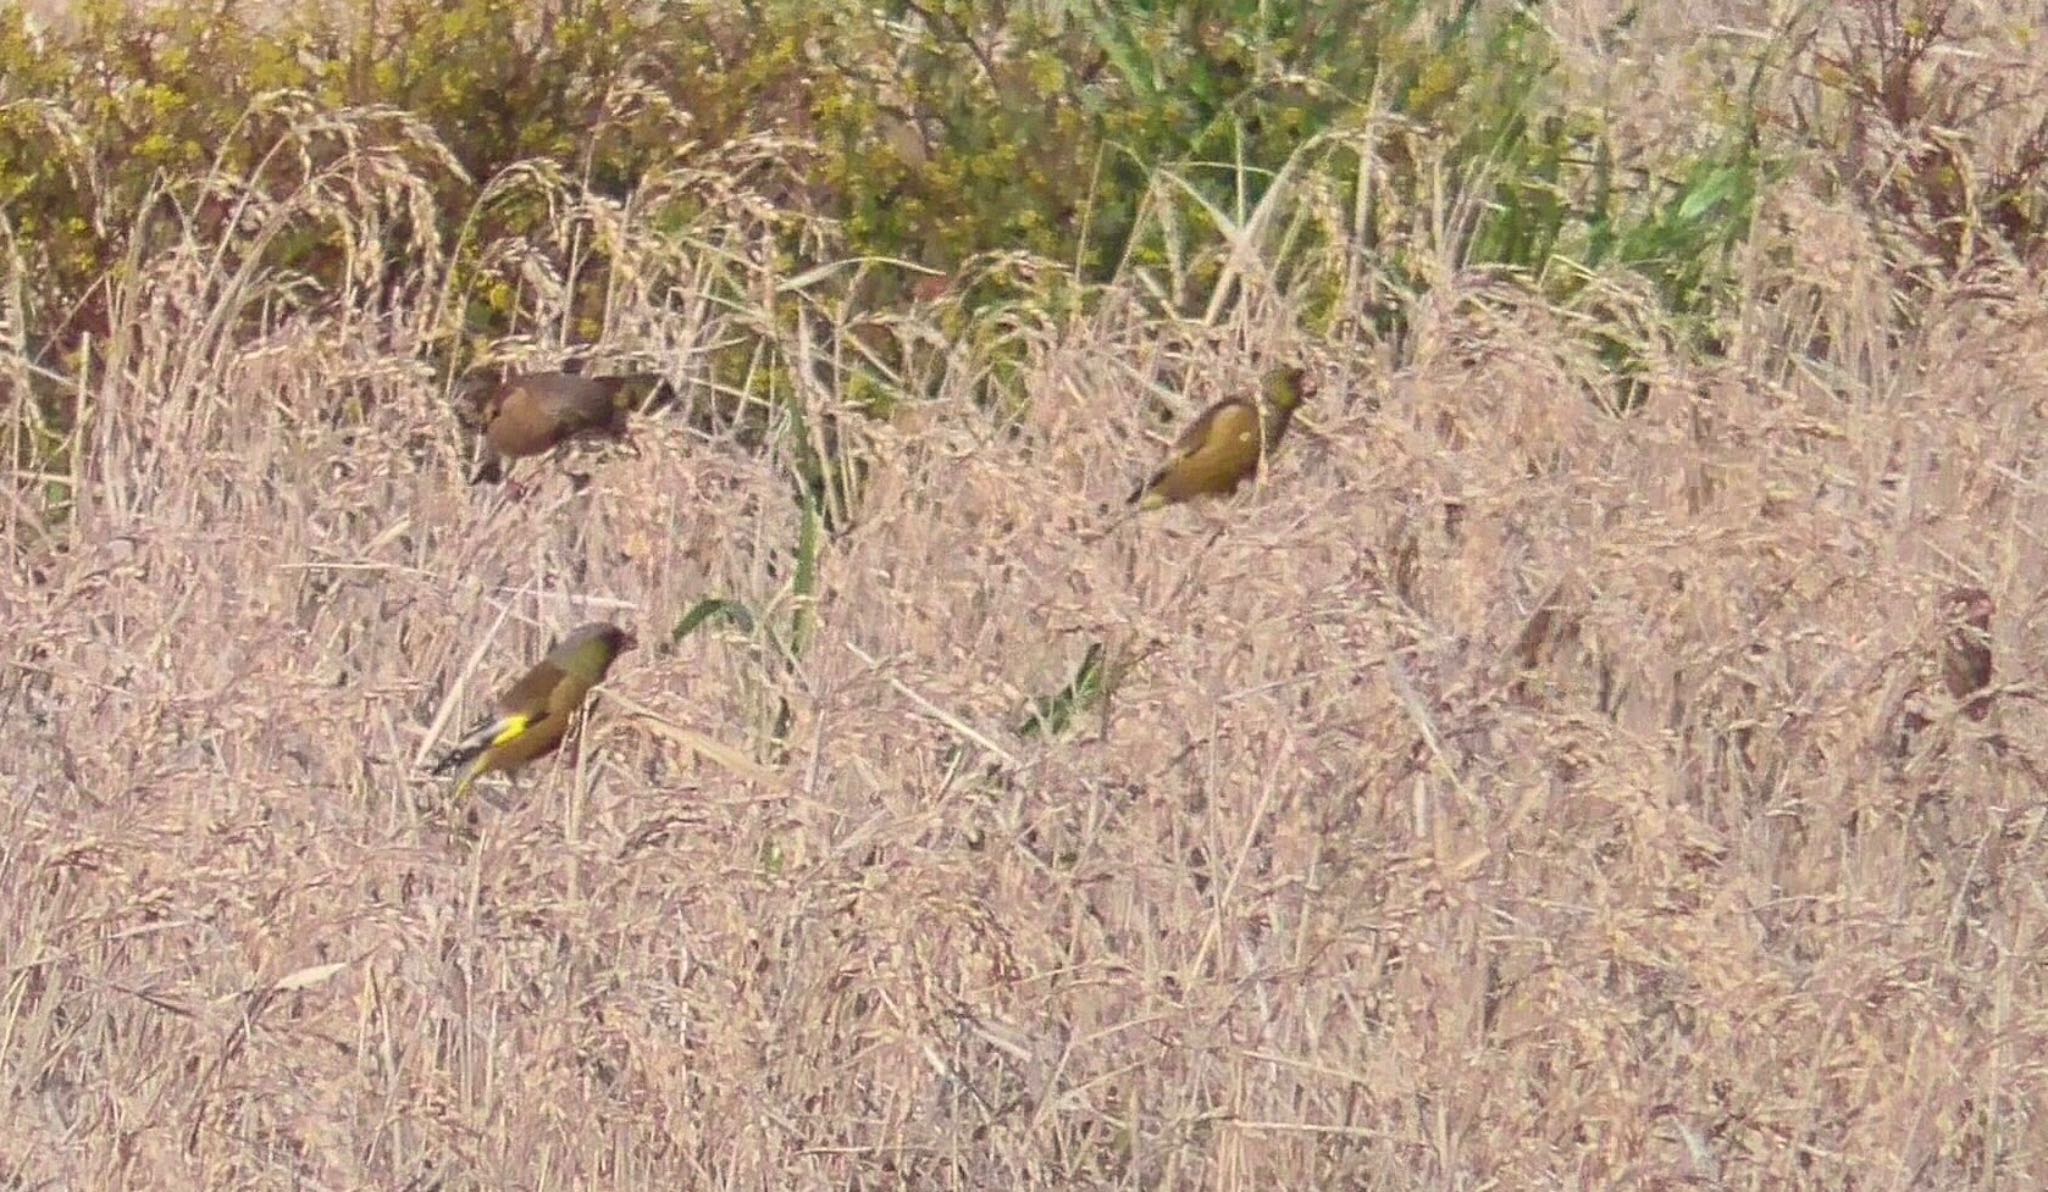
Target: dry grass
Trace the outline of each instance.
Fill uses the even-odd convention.
[[[1,1185],[28,1187],[1825,1187],[2027,1187],[2048,1178],[2044,1091],[2041,636],[2048,313],[2037,298],[1937,297],[1903,330],[1884,266],[1850,214],[1790,188],[1775,206],[1725,362],[1663,366],[1639,415],[1600,414],[1601,371],[1562,312],[1491,279],[1455,276],[1423,301],[1406,351],[1313,342],[1324,391],[1262,485],[1229,504],[1122,521],[1107,511],[1156,452],[1156,401],[1185,414],[1302,340],[1281,303],[1239,304],[1200,330],[1141,316],[1136,298],[1057,330],[1024,329],[1023,413],[1003,418],[970,400],[965,370],[888,426],[843,419],[837,451],[871,460],[851,528],[826,543],[814,602],[793,582],[800,519],[778,449],[657,417],[623,450],[530,468],[523,501],[467,488],[440,382],[411,362],[422,311],[337,312],[265,323],[246,352],[192,329],[259,300],[175,252],[137,273],[89,394],[69,487],[24,477],[8,495],[0,706],[18,731],[0,773]],[[633,624],[646,644],[619,664],[579,744],[451,818],[418,763],[445,699],[467,718],[559,630],[598,615]],[[844,397],[824,364],[854,349],[809,321],[669,301],[627,269],[609,326],[684,376],[695,348],[752,333],[815,363],[814,416]],[[1942,594],[1967,582],[1991,593],[1998,694],[1983,721],[1961,715],[1939,680]],[[1049,742],[1014,731],[1028,699],[1059,688],[1095,640],[1128,664],[1110,700]],[[664,646],[683,611],[715,595],[785,627],[809,602],[816,630],[794,655],[722,621]],[[697,279],[739,266],[740,217],[668,248],[611,232],[616,252],[679,253],[662,275]]]
[[[1670,382],[1640,419],[1602,419],[1541,312],[1443,298],[1410,370],[1383,378],[1356,359],[1265,485],[1235,506],[1100,527],[1145,454],[1119,327],[1088,327],[1035,364],[1028,421],[1001,429],[957,399],[920,411],[918,430],[878,430],[862,522],[825,553],[816,640],[787,671],[727,632],[627,656],[583,744],[477,814],[472,844],[421,812],[420,733],[481,634],[506,618],[483,671],[502,676],[572,621],[617,611],[651,638],[706,593],[773,607],[796,516],[775,468],[727,443],[657,422],[578,495],[554,472],[513,505],[465,491],[436,393],[403,375],[373,378],[361,424],[325,422],[327,361],[287,348],[180,393],[100,388],[94,492],[53,548],[23,548],[7,578],[9,718],[18,724],[6,832],[8,1169],[73,1185],[453,1186],[1320,1185],[1949,1185],[2042,1172],[2039,788],[2024,759],[2048,757],[2037,705],[2009,694],[1979,727],[1923,680],[1936,590],[1971,575],[1995,594],[2001,681],[2030,683],[2037,630],[2041,324],[1958,314],[1885,376],[1839,389],[1756,362]],[[1009,731],[1027,695],[1056,688],[1092,639],[1146,652],[1102,714],[1051,745]],[[774,695],[794,710],[788,759],[758,779],[691,754],[677,727],[755,751]],[[1259,362],[1218,348],[1201,374],[1247,378]],[[1557,581],[1556,632],[1515,649]],[[1897,747],[1913,699],[1933,723]]]

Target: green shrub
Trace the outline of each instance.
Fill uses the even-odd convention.
[[[240,7],[86,0],[65,33],[33,36],[19,9],[0,9],[0,226],[14,247],[30,350],[46,363],[107,326],[106,281],[122,259],[145,259],[167,242],[230,243],[248,276],[292,276],[294,301],[397,296],[434,284],[447,296],[430,336],[471,343],[515,333],[594,339],[621,285],[653,284],[616,273],[639,229],[727,245],[731,208],[771,241],[785,279],[843,259],[916,261],[953,276],[951,330],[962,333],[1086,308],[1088,286],[1135,270],[1160,277],[1155,291],[1172,314],[1212,319],[1248,293],[1286,289],[1319,327],[1365,315],[1396,331],[1399,296],[1440,283],[1443,268],[1506,267],[1568,302],[1607,270],[1642,276],[1664,307],[1698,323],[1691,346],[1712,349],[1712,314],[1772,163],[1759,144],[1752,93],[1731,95],[1698,142],[1646,159],[1614,145],[1596,95],[1562,74],[1548,34],[1526,8],[1449,0],[1276,5],[1255,0],[1128,0],[995,4],[974,0],[771,0],[656,7],[616,0],[538,7],[509,0],[355,0],[250,19]],[[841,313],[908,301],[923,275],[889,266],[818,278]],[[877,377],[919,374],[898,343],[869,349]],[[744,304],[739,279],[712,297]],[[2025,207],[2016,194],[1999,200],[2000,219]]]

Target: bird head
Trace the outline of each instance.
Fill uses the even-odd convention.
[[[1991,596],[1983,588],[1965,586],[1952,589],[1944,599],[1946,619],[1953,625],[1964,625],[1981,630],[1987,630],[1996,607]]]
[[[1263,396],[1270,405],[1278,410],[1291,411],[1315,393],[1315,384],[1307,370],[1300,365],[1288,365],[1268,371],[1263,382]]]
[[[614,653],[623,652],[637,645],[637,640],[629,631],[605,622],[594,622],[579,627],[564,638],[562,644],[565,648],[601,641]]]
[[[577,673],[585,673],[593,681],[601,677],[618,655],[635,646],[638,642],[628,631],[608,623],[594,622],[579,627],[568,634],[549,652],[549,659],[564,669]]]
[[[494,376],[472,375],[456,383],[451,394],[453,404],[460,419],[472,427],[487,425],[495,414],[498,402],[499,382]]]

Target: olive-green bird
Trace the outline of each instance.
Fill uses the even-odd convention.
[[[1299,405],[1314,391],[1305,369],[1290,365],[1269,371],[1261,382],[1261,398],[1231,397],[1218,402],[1202,413],[1175,441],[1168,461],[1133,491],[1128,500],[1146,511],[1205,495],[1228,495],[1255,476],[1262,459],[1283,437]],[[1265,408],[1262,425],[1261,400]]]
[[[471,483],[502,479],[504,459],[541,454],[574,437],[592,435],[625,436],[631,393],[662,380],[656,373],[597,377],[556,371],[512,375],[495,385],[486,384],[474,398],[476,418],[481,427],[477,468]]]
[[[584,624],[557,643],[546,656],[498,699],[494,715],[475,728],[432,768],[440,775],[468,762],[454,794],[459,801],[476,778],[493,770],[511,772],[557,749],[590,690],[603,680],[615,657],[637,644],[629,633],[609,623]]]

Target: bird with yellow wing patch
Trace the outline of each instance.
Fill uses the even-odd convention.
[[[1305,369],[1290,365],[1266,373],[1258,397],[1234,396],[1215,403],[1195,419],[1176,440],[1165,464],[1134,490],[1127,500],[1145,511],[1207,495],[1228,496],[1255,476],[1262,461],[1284,436],[1298,407],[1313,390]]]
[[[557,749],[592,688],[603,680],[616,657],[636,644],[631,634],[613,625],[601,622],[584,625],[569,634],[497,700],[493,715],[478,725],[435,765],[433,772],[441,775],[466,764],[454,795],[459,800],[479,776],[492,771],[511,772]]]

